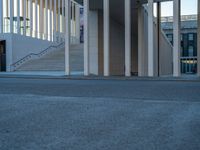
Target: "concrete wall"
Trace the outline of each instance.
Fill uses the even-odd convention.
[[[16,34],[6,34],[6,33],[0,35],[0,39],[5,40],[6,40],[6,56],[7,62],[6,60],[7,66],[7,71],[12,71],[10,66],[14,63],[21,59],[27,55],[31,53],[38,53],[47,48],[54,43],[44,40],[42,40],[25,36]]]
[[[111,75],[124,75],[125,61],[125,47],[124,26],[120,24],[116,21],[111,18],[110,21],[110,71]]]
[[[113,75],[124,75],[125,69],[125,32],[124,24],[121,24],[112,18],[110,18],[110,74]],[[102,75],[103,75],[103,15],[102,11],[99,11],[98,14],[98,33],[99,31],[98,39],[99,43],[98,41],[99,56],[98,58],[99,64],[99,74]],[[132,33],[131,53],[131,71],[133,74],[137,74],[138,72],[138,44],[137,33],[133,32]],[[131,18],[134,19],[138,19],[136,18]]]
[[[124,75],[125,57],[125,52],[124,29],[124,25],[120,24],[116,21],[114,19],[110,18],[110,74],[113,75]],[[99,57],[99,74],[102,75],[103,75],[103,15],[102,11],[99,11],[98,14],[98,33],[99,31],[98,39],[99,43],[98,41]]]

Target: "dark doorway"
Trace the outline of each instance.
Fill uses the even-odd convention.
[[[5,41],[0,41],[0,72],[5,72],[6,70],[6,41],[4,40]]]

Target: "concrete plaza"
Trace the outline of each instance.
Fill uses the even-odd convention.
[[[114,80],[77,80],[55,79],[42,79],[4,78],[0,78],[0,150],[134,150],[200,150],[200,82],[196,81],[159,81]]]

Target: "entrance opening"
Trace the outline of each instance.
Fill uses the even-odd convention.
[[[6,70],[6,41],[4,40],[5,41],[0,41],[0,72],[5,72]]]

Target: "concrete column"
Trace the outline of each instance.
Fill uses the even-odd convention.
[[[13,33],[13,13],[14,9],[13,4],[13,0],[10,0],[10,33]]]
[[[50,41],[52,41],[52,0],[50,0],[50,18],[49,16],[50,20]]]
[[[35,32],[35,37],[38,38],[38,9],[37,4],[38,6],[38,0],[35,0],[35,30],[36,34]]]
[[[44,31],[43,28],[44,30],[44,11],[43,4],[43,0],[40,0],[40,14],[39,19],[40,17],[39,22],[40,28],[39,26],[40,32],[40,38],[43,39],[43,35]]]
[[[89,21],[88,23],[89,19],[88,21],[89,17],[89,0],[84,0],[84,75],[87,76],[89,75]]]
[[[80,41],[80,7],[77,3],[76,7],[76,11],[75,14],[76,14],[75,18],[76,28],[76,38],[79,45]]]
[[[26,10],[27,0],[23,0],[23,35],[26,35],[26,21],[27,11]]]
[[[110,19],[109,21],[110,17],[109,3],[110,1],[108,0],[103,0],[103,11],[104,17],[103,15],[104,25],[104,32],[103,30],[104,34],[104,76],[109,76],[110,74]]]
[[[56,22],[57,18],[56,20],[57,16],[56,18],[57,14],[56,16],[57,12],[57,7],[56,0],[54,0],[54,13],[53,11],[54,15],[53,21],[54,19],[53,23],[54,22],[53,28],[54,30],[54,40],[56,43],[56,33],[57,31],[56,24],[57,20]]]
[[[149,77],[153,77],[154,75],[154,34],[153,30],[154,32],[154,27],[153,27],[154,25],[153,20],[154,22],[153,9],[153,0],[148,0],[148,75]]]
[[[145,65],[144,57],[145,53],[144,52],[144,17],[143,10],[142,6],[139,6],[138,11],[138,76],[145,76],[145,70],[144,63]]]
[[[74,12],[74,4],[75,3],[71,2],[71,22],[72,20],[71,26],[72,30],[72,34],[74,37],[73,29],[74,31],[73,26]]]
[[[70,55],[69,51],[70,53],[70,38],[71,34],[70,29],[71,27],[70,26],[71,22],[70,24],[71,16],[71,1],[69,0],[65,0],[65,19],[66,25],[65,32],[66,30],[65,35],[65,73],[66,75],[70,75],[70,63],[69,58],[70,58],[69,54]]]
[[[59,39],[59,43],[60,41],[60,0],[58,0],[58,30],[59,38],[58,36]]]
[[[21,31],[20,30],[20,0],[17,0],[17,32],[19,35]]]
[[[3,1],[1,0],[0,3],[0,33],[3,33]]]
[[[33,30],[33,9],[32,0],[30,0],[30,4],[29,2],[30,6],[30,35],[32,38]]]
[[[45,26],[46,26],[45,29],[46,29],[45,34],[45,38],[47,41],[49,36],[48,35],[48,0],[45,0],[45,12],[46,16],[45,14],[46,19]]]
[[[65,9],[64,5],[65,7],[64,0],[62,0],[62,32],[64,33],[65,29],[65,25],[64,21],[65,23],[64,12],[64,7]]]
[[[72,11],[71,18],[71,31],[73,39],[72,37],[72,43],[74,44],[75,43],[74,40],[74,35],[75,37],[74,30],[74,2],[72,2],[71,5],[71,13]]]
[[[197,47],[197,75],[200,76],[200,1],[198,1],[198,30],[197,31],[198,41],[197,44],[198,42]]]
[[[174,43],[173,46],[173,76],[175,77],[179,77],[181,75],[180,70],[180,0],[174,0],[173,3],[174,15],[173,32]]]
[[[125,2],[125,17],[124,15],[125,19],[125,76],[131,76],[131,0],[127,0],[123,1]]]

